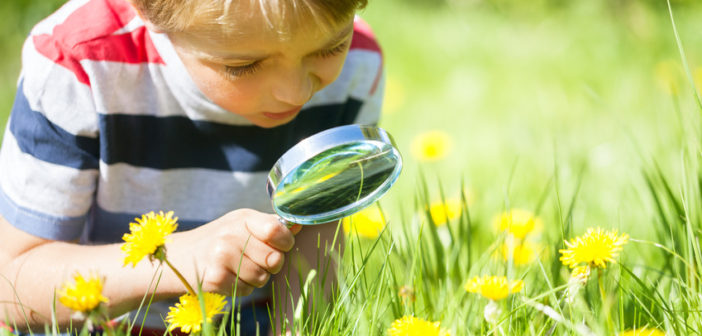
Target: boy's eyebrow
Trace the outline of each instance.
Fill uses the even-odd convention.
[[[224,62],[233,60],[242,61],[255,61],[264,59],[269,57],[271,55],[265,54],[228,54],[226,55],[206,55],[206,58],[211,59],[209,60]],[[323,46],[316,51],[312,52],[312,54],[323,50],[330,49],[334,47],[343,39],[350,33],[353,31],[354,25],[352,21],[346,28],[341,31],[337,35],[332,38]]]

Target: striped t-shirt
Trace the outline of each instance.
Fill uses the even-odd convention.
[[[84,243],[118,242],[127,230],[129,222],[149,211],[174,211],[179,218],[179,230],[186,230],[210,221],[234,209],[247,208],[268,212],[272,210],[265,188],[267,173],[280,155],[301,139],[328,128],[351,123],[372,124],[378,121],[383,89],[381,53],[377,44],[366,24],[357,18],[348,57],[337,80],[314,95],[293,122],[270,129],[260,128],[214,104],[199,91],[175,52],[167,36],[150,32],[125,0],[71,0],[56,12],[35,26],[23,47],[21,73],[16,97],[0,152],[0,214],[15,227],[40,237],[57,240],[79,240]]]

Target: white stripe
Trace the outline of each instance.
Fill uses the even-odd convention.
[[[41,113],[54,123],[70,133],[77,135],[97,137],[97,115],[92,100],[90,87],[78,81],[74,73],[62,66],[56,64],[37,52],[30,37],[25,43],[23,50],[23,68],[22,77],[24,94],[28,101],[31,109]]]
[[[97,202],[101,208],[111,212],[124,213],[144,213],[155,210],[173,210],[181,218],[191,220],[211,220],[235,209],[246,208],[272,213],[272,208],[265,189],[267,177],[267,172],[248,173],[244,172],[226,172],[197,168],[160,170],[137,167],[122,163],[107,165],[100,161],[100,174],[97,197]]]
[[[357,98],[364,100],[368,97],[374,84],[382,69],[382,57],[378,52],[364,49],[354,49],[349,51],[349,55],[347,59],[348,66],[354,69],[356,76],[353,78],[350,95]]]
[[[5,132],[2,149],[0,153],[0,186],[7,195],[19,206],[52,216],[59,216],[78,217],[86,214],[91,205],[98,170],[79,170],[42,161],[22,152],[18,146],[14,137],[9,129]]]
[[[96,79],[91,81],[96,109],[99,113],[106,114],[115,113],[133,115],[171,116],[186,116],[193,120],[204,120],[233,125],[251,125],[251,123],[242,117],[226,111],[210,102],[197,97],[191,92],[185,92],[179,89],[177,84],[167,82],[168,78],[174,75],[167,72],[178,71],[171,66],[153,63],[147,63],[133,64],[109,61],[82,60],[81,64],[90,77]]]
[[[385,80],[384,74],[379,80],[378,85],[375,92],[364,102],[354,123],[359,124],[376,124],[379,122],[382,106],[384,96]]]
[[[64,22],[70,14],[72,14],[75,10],[89,2],[91,0],[71,0],[66,3],[56,11],[52,14],[44,19],[34,26],[31,32],[31,35],[51,34],[55,26]]]
[[[105,114],[110,113],[149,115],[161,114],[165,116],[170,115],[183,115],[175,99],[170,92],[161,86],[154,84],[152,73],[154,67],[160,67],[160,65],[151,63],[133,64],[109,61],[82,60],[81,64],[84,69],[91,79],[91,85],[96,112]]]
[[[133,19],[124,26],[113,33],[111,34],[114,35],[118,35],[122,34],[129,33],[145,25],[142,19],[137,15],[133,17]]]

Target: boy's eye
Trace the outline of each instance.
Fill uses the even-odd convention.
[[[233,66],[225,65],[225,72],[230,76],[234,78],[243,77],[255,73],[260,67],[260,60],[249,64],[241,66]],[[342,53],[346,50],[349,45],[349,41],[348,40],[330,49],[321,51],[317,55],[324,58],[335,56]]]
[[[260,62],[256,61],[256,62],[249,64],[241,66],[231,66],[225,65],[225,70],[227,74],[233,77],[241,77],[245,76],[250,75],[256,72],[260,66]]]
[[[347,41],[333,48],[326,50],[321,51],[319,54],[320,57],[331,57],[339,54],[344,52],[348,46],[349,45],[349,41],[347,39]]]

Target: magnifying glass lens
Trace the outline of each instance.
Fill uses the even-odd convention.
[[[290,171],[277,185],[273,199],[273,205],[277,213],[288,220],[304,223],[319,223],[340,218],[357,211],[375,201],[374,195],[384,193],[392,185],[401,166],[401,159],[396,149],[390,143],[366,140],[364,141],[352,142],[331,148],[312,157]]]

